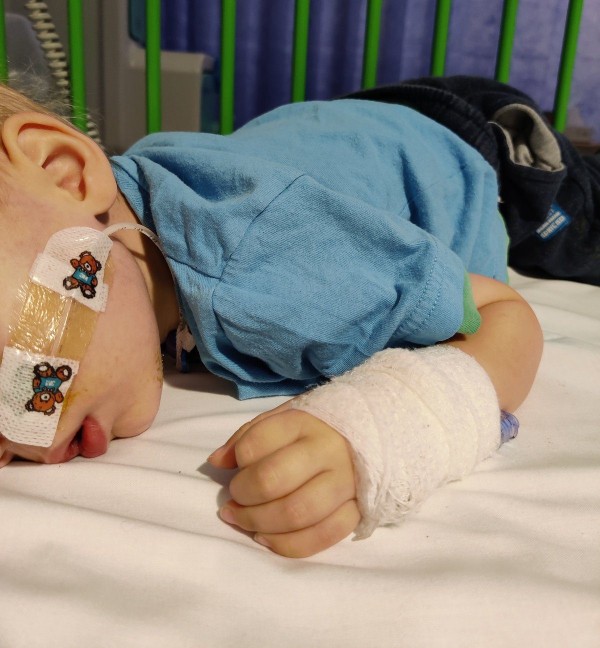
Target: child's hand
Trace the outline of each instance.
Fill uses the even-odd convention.
[[[355,480],[350,449],[345,439],[335,430],[314,416],[298,410],[290,409],[287,404],[261,415],[243,426],[220,448],[209,457],[209,462],[216,467],[241,469],[230,483],[231,499],[221,508],[220,515],[223,520],[255,533],[255,539],[280,554],[291,557],[305,557],[318,552],[340,541],[354,530],[360,519],[356,501]]]

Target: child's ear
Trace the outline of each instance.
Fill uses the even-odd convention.
[[[108,159],[95,142],[73,127],[52,116],[34,112],[20,112],[12,115],[6,119],[2,128],[2,142],[9,164],[20,176],[25,178],[29,187],[36,187],[46,195],[48,191],[58,191],[57,197],[69,201],[75,201],[80,208],[83,203],[94,215],[106,212],[115,201],[117,190],[113,174]]]

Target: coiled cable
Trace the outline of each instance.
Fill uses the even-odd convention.
[[[46,2],[39,0],[27,0],[24,6],[28,12],[28,16],[47,62],[48,67],[60,97],[65,100],[69,100],[71,87],[67,57],[63,46],[54,24]],[[99,128],[88,112],[86,126],[88,136],[104,149],[100,135]]]

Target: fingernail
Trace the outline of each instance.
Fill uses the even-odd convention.
[[[235,520],[233,511],[228,507],[224,507],[220,509],[219,514],[220,518],[224,521],[230,524],[235,524]]]
[[[264,537],[260,535],[256,534],[253,539],[258,543],[268,548],[271,548],[271,545],[268,540]]]

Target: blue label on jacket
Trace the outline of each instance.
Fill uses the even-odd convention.
[[[548,240],[552,238],[571,223],[572,218],[555,203],[551,206],[546,219],[542,225],[536,229],[536,232],[541,239]]]

